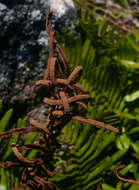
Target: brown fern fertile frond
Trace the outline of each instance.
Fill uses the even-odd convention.
[[[23,167],[24,169],[22,173],[21,179],[23,184],[18,187],[16,186],[14,190],[20,189],[45,190],[55,190],[56,188],[54,184],[48,180],[53,176],[52,172],[55,161],[53,157],[55,151],[59,146],[56,138],[60,133],[62,129],[69,121],[74,120],[92,125],[101,128],[108,129],[119,134],[119,130],[112,126],[105,124],[101,122],[86,118],[83,117],[83,114],[87,113],[88,109],[86,103],[91,97],[87,94],[85,90],[78,82],[84,69],[80,66],[77,66],[75,69],[71,70],[69,63],[62,49],[55,38],[53,30],[52,32],[50,17],[51,19],[51,13],[48,14],[46,25],[46,30],[49,42],[50,52],[46,69],[44,73],[44,79],[36,82],[36,85],[42,86],[49,89],[50,94],[50,98],[45,97],[43,101],[44,103],[48,104],[51,108],[48,118],[47,123],[42,124],[34,120],[30,120],[30,126],[23,128],[16,129],[12,129],[6,132],[0,133],[0,138],[8,138],[16,134],[22,134],[29,133],[33,131],[36,131],[41,134],[41,138],[36,142],[35,140],[33,144],[24,144],[26,145],[14,144],[12,146],[12,150],[17,159],[17,162],[8,161],[4,163],[0,161],[0,167],[7,168],[14,166]],[[23,150],[37,150],[38,152],[35,158],[28,160],[25,156],[21,155]],[[57,57],[55,56],[57,53]]]
[[[118,170],[119,170],[125,167],[125,166],[126,165],[122,164],[120,165],[116,168],[115,168],[114,172],[116,177],[121,181],[126,182],[130,184],[133,184],[139,186],[139,182],[131,179],[126,179],[122,177],[121,178],[118,174]]]

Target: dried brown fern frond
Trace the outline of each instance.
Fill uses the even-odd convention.
[[[14,166],[23,167],[24,169],[22,173],[21,178],[23,185],[14,188],[14,190],[23,188],[24,189],[50,190],[54,190],[56,189],[55,185],[48,180],[53,176],[52,172],[55,161],[53,157],[54,153],[59,146],[56,138],[60,133],[62,129],[69,121],[74,120],[92,125],[101,128],[108,129],[114,132],[119,133],[118,129],[114,127],[92,119],[84,118],[83,116],[88,110],[86,102],[91,98],[89,94],[87,94],[85,90],[78,82],[80,78],[83,71],[83,67],[79,66],[72,70],[66,57],[62,49],[55,38],[53,30],[52,32],[50,17],[51,19],[51,13],[48,14],[46,25],[46,30],[49,42],[50,52],[46,69],[44,73],[44,79],[36,82],[36,86],[42,86],[49,89],[50,94],[49,98],[45,97],[43,101],[51,107],[51,111],[50,112],[46,123],[42,125],[42,124],[34,120],[30,120],[30,126],[18,129],[12,129],[6,132],[0,134],[0,138],[8,138],[16,134],[22,134],[29,133],[33,131],[37,131],[41,135],[41,139],[36,142],[35,140],[33,144],[26,144],[22,145],[18,144],[12,144],[12,150],[17,159],[17,162],[9,161],[4,163],[0,161],[0,167],[7,168]],[[38,153],[34,159],[28,160],[25,156],[21,155],[23,150],[38,150]],[[57,57],[59,57],[60,62]],[[57,56],[55,56],[57,52]]]
[[[121,165],[120,165],[116,168],[115,168],[114,172],[116,177],[121,181],[126,182],[130,184],[133,184],[139,186],[139,182],[131,179],[126,179],[122,177],[119,176],[118,173],[119,170],[125,167],[125,165],[123,164]]]

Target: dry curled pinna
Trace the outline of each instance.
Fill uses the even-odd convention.
[[[55,185],[48,179],[53,176],[52,172],[54,163],[53,155],[55,151],[59,145],[56,138],[59,134],[64,126],[71,120],[75,120],[89,124],[101,128],[108,129],[114,132],[119,132],[119,130],[114,127],[92,119],[84,118],[83,116],[88,110],[86,102],[90,99],[90,95],[86,93],[85,89],[78,83],[83,70],[82,66],[78,66],[73,70],[71,70],[68,61],[61,48],[54,36],[54,31],[52,31],[50,19],[51,13],[48,14],[46,25],[46,29],[49,42],[50,52],[47,66],[45,71],[43,80],[36,81],[37,86],[42,86],[49,89],[50,97],[45,97],[43,101],[51,107],[50,113],[46,124],[42,124],[34,120],[30,120],[30,126],[22,128],[16,129],[12,129],[6,132],[0,134],[0,138],[8,138],[16,134],[22,134],[29,133],[33,131],[36,131],[41,134],[41,138],[36,141],[32,144],[26,144],[22,145],[18,144],[12,144],[12,150],[14,154],[17,158],[17,162],[9,161],[4,163],[0,161],[0,167],[7,168],[14,166],[17,167],[24,167],[21,177],[23,184],[18,187],[15,187],[14,190],[19,189],[46,190],[52,190],[56,189]],[[23,150],[37,150],[38,152],[33,159],[29,160],[21,154]]]

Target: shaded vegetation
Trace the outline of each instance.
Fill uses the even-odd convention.
[[[138,161],[139,160],[138,137],[139,128],[138,123],[139,119],[138,104],[139,95],[138,90],[139,83],[138,79],[139,73],[139,34],[135,28],[132,28],[132,32],[126,34],[126,35],[117,29],[116,25],[110,26],[108,21],[93,17],[91,10],[87,10],[83,7],[78,11],[79,23],[77,26],[78,36],[75,36],[71,34],[67,35],[65,32],[65,43],[63,47],[67,56],[72,66],[78,65],[82,65],[84,69],[84,73],[82,77],[81,82],[91,95],[92,100],[89,106],[89,116],[94,119],[120,127],[121,135],[116,136],[112,133],[105,131],[97,131],[86,125],[80,125],[74,122],[69,124],[63,131],[63,138],[62,142],[72,143],[72,148],[63,156],[63,160],[59,163],[62,173],[55,176],[54,180],[59,188],[60,189],[84,189],[88,190],[92,189],[96,189],[97,184],[102,178],[105,179],[102,189],[138,189],[138,187],[133,185],[132,186],[126,183],[118,182],[113,174],[115,168],[120,164],[126,164],[126,167],[120,170],[119,173],[125,177],[139,180]],[[64,166],[66,161],[66,167]]]

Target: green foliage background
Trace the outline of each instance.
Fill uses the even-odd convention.
[[[88,117],[116,126],[120,129],[120,134],[118,135],[108,131],[100,130],[96,129],[91,126],[77,123],[78,122],[71,122],[64,128],[61,140],[63,144],[65,142],[70,146],[69,150],[63,148],[63,156],[59,163],[61,174],[57,174],[53,179],[57,185],[58,189],[63,190],[91,190],[96,189],[98,183],[103,178],[105,181],[101,188],[104,190],[120,190],[129,189],[127,190],[139,189],[139,187],[125,183],[119,182],[114,175],[114,168],[121,164],[126,164],[126,167],[118,172],[125,177],[139,180],[139,166],[138,162],[139,158],[139,143],[138,136],[139,128],[138,124],[139,118],[139,110],[138,105],[139,91],[138,89],[139,83],[138,79],[139,75],[139,33],[133,28],[130,34],[125,34],[118,32],[116,26],[110,26],[108,22],[102,19],[97,19],[93,17],[90,10],[84,11],[83,6],[78,13],[79,23],[76,28],[78,35],[66,34],[65,32],[65,42],[63,48],[67,56],[69,61],[72,66],[82,65],[84,69],[81,83],[91,95],[91,101],[89,104],[89,112]]]

